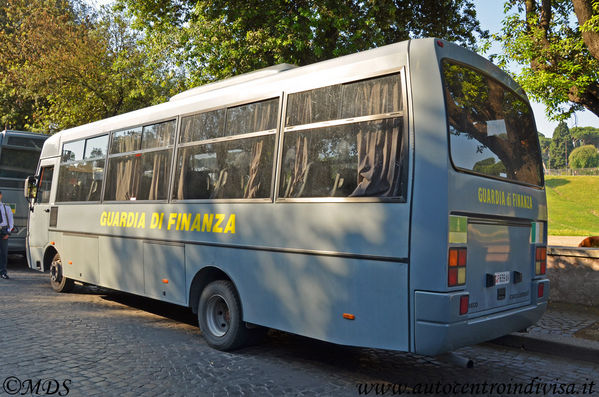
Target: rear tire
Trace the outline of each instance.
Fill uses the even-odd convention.
[[[61,260],[60,255],[56,253],[51,263],[50,270],[50,280],[52,288],[57,292],[70,292],[73,288],[74,284],[73,280],[63,276],[63,272]]]
[[[248,341],[250,333],[243,322],[241,304],[238,294],[234,286],[230,281],[222,280],[217,280],[207,285],[204,289],[199,299],[198,312],[198,321],[203,334],[209,346],[218,350],[225,351],[233,350],[244,346]]]

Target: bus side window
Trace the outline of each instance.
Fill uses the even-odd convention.
[[[401,112],[403,108],[400,74],[396,73],[388,75],[290,94],[287,101],[286,125],[283,136],[283,161],[278,195],[283,198],[352,197],[379,197],[405,199],[405,186],[401,180],[407,166],[404,156],[406,145],[405,133],[403,129],[404,118]],[[336,120],[333,126],[319,123]]]
[[[170,173],[173,148],[175,140],[176,120],[170,120],[163,122],[113,132],[113,140],[107,170],[107,181],[104,194],[104,200],[109,201],[167,200],[168,180]]]
[[[403,163],[401,156],[405,139],[402,130],[402,118],[390,118],[381,120],[291,132],[286,132],[283,147],[284,159],[280,190],[281,196],[285,198],[316,197],[398,197],[402,195],[400,182]]]
[[[173,198],[178,200],[193,199],[267,198],[270,194],[275,138],[275,134],[269,134],[257,137],[246,138],[184,147],[179,149],[173,194]]]
[[[308,124],[337,119],[340,119],[341,90],[341,85],[335,85],[302,92],[290,95],[288,99],[288,109],[292,109],[292,111],[287,111],[286,122],[286,126],[292,126]]]
[[[105,161],[108,145],[108,134],[67,143],[64,144],[62,159],[59,171],[59,179],[56,200],[58,202],[72,202],[99,201],[104,174]]]
[[[275,98],[263,101],[182,117],[181,140],[184,146],[178,148],[174,181],[173,198],[177,200],[198,199],[244,199],[269,198],[271,190],[275,137],[279,99]]]
[[[54,167],[51,166],[41,168],[39,185],[38,192],[38,202],[41,204],[46,204],[50,202],[50,197],[51,187],[53,175],[53,171]]]

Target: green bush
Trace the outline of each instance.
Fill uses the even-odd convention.
[[[569,156],[569,167],[573,169],[578,168],[590,168],[599,167],[599,151],[592,145],[586,145],[575,148]]]

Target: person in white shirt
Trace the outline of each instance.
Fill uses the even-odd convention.
[[[0,192],[0,279],[9,279],[7,272],[8,248],[8,239],[14,227],[13,219],[13,215],[11,207],[7,205],[2,202],[2,192]]]

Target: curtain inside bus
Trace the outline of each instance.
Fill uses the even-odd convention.
[[[173,192],[173,198],[178,200],[197,199],[265,198],[270,196],[279,98],[251,103],[224,109],[196,114],[182,118],[181,142],[186,145],[179,148],[177,154],[175,186]],[[251,132],[252,136],[242,136]]]
[[[401,154],[404,143],[402,131],[402,119],[388,117],[402,109],[399,73],[387,76],[340,85],[325,87],[289,95],[287,114],[287,126],[307,125],[323,121],[368,116],[379,116],[379,120],[346,123],[333,127],[326,126],[285,132],[284,147],[284,167],[280,194],[284,197],[400,197]]]

